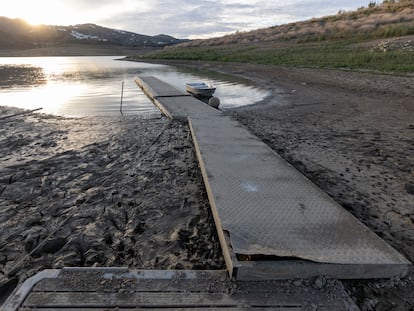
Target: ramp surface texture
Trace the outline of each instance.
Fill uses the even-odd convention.
[[[324,274],[339,278],[364,278],[389,277],[405,273],[410,262],[382,240],[257,138],[246,129],[242,127],[240,123],[195,99],[175,97],[176,98],[157,98],[158,102],[170,116],[188,117],[193,138],[226,261],[228,269],[240,278],[250,279],[265,278],[307,277]],[[140,83],[144,90],[160,87],[164,82],[150,78],[142,78]],[[292,257],[298,260],[285,260]]]
[[[152,98],[162,97],[167,96],[165,97],[184,96],[190,96],[184,92],[179,90],[168,84],[154,77],[141,77],[143,78],[138,78],[136,81],[140,83],[140,86],[145,88],[146,93]]]
[[[296,286],[289,282],[241,282],[235,283],[230,281],[225,271],[168,271],[140,270],[132,271],[125,269],[87,268],[83,269],[74,269],[54,270],[50,273],[46,270],[40,273],[43,277],[35,276],[36,281],[27,280],[25,295],[17,295],[20,299],[9,300],[3,307],[2,311],[51,310],[137,310],[143,309],[160,310],[313,310],[358,310],[341,285],[339,281],[329,281],[324,288],[317,288],[311,284]]]
[[[187,116],[199,116],[201,117],[205,115],[220,115],[221,112],[185,93],[172,87],[172,86],[154,77],[141,77],[136,80],[137,85],[141,87],[148,96],[153,100],[155,105],[165,114],[172,119],[183,119],[187,120]]]

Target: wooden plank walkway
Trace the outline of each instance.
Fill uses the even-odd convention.
[[[172,118],[188,118],[199,161],[203,175],[228,270],[239,279],[278,279],[327,275],[337,278],[350,279],[391,277],[405,274],[411,263],[351,215],[262,142],[236,121],[203,103],[188,97],[177,97],[177,91],[172,91],[167,83],[152,77],[142,77],[136,83]],[[174,96],[172,101],[165,91],[162,97],[155,97],[151,90],[170,90]]]
[[[16,292],[13,299],[9,299],[3,307],[2,311],[22,311],[35,310],[39,311],[54,310],[137,310],[145,309],[158,310],[298,310],[358,310],[339,282],[330,281],[322,287],[301,283],[296,285],[292,282],[232,282],[225,271],[198,271],[140,270],[93,268],[69,268],[61,270],[46,270],[26,282],[21,288],[21,292]]]

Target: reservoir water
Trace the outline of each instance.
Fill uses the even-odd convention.
[[[123,101],[123,114],[155,114],[160,113],[148,98],[134,82],[137,76],[154,76],[184,91],[186,82],[204,82],[213,84],[217,89],[215,96],[220,97],[222,110],[250,104],[261,101],[268,95],[267,91],[257,88],[246,80],[227,75],[200,70],[191,70],[171,66],[116,60],[122,57],[96,56],[98,57],[0,57],[0,105],[31,109],[42,108],[43,113],[67,116],[108,116],[120,114],[121,90],[124,82]]]

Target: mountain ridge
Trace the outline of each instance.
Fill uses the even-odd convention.
[[[55,25],[43,25],[33,26],[21,19],[12,19],[0,16],[0,49],[25,49],[38,48],[71,44],[78,44],[101,45],[106,44],[127,47],[141,47],[158,48],[185,42],[190,41],[185,39],[178,39],[168,35],[162,34],[154,36],[145,35],[123,30],[113,29],[90,23],[65,26]]]

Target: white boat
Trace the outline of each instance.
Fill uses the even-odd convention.
[[[198,96],[207,97],[211,97],[214,93],[216,89],[216,88],[211,85],[208,85],[203,82],[198,82],[200,83],[186,83],[186,91],[191,94]]]

